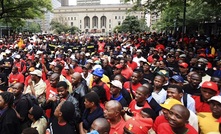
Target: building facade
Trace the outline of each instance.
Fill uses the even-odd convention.
[[[100,4],[100,0],[77,0],[77,4],[78,6],[87,5],[99,5]]]
[[[134,5],[128,4],[113,4],[111,5],[106,5],[86,6],[67,6],[58,8],[53,11],[54,15],[54,21],[56,21],[69,26],[75,26],[79,28],[82,32],[88,33],[107,33],[112,32],[115,27],[122,24],[123,20],[129,15],[133,15],[140,19],[144,16],[142,12],[128,12],[128,10]]]

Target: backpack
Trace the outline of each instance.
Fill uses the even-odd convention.
[[[26,99],[28,102],[28,107],[30,108],[34,106],[35,105],[39,105],[38,101],[36,97],[28,93],[27,94],[23,94],[22,99]]]

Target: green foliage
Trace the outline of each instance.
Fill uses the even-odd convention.
[[[51,26],[51,30],[55,31],[54,32],[59,34],[63,32],[66,33],[72,33],[73,34],[77,32],[80,32],[79,28],[78,28],[75,26],[71,27],[61,23],[54,21],[53,20],[50,24]]]
[[[140,21],[134,16],[127,16],[123,22],[121,26],[117,26],[117,28],[114,28],[115,30],[118,29],[118,32],[128,32],[132,33],[133,32],[137,32],[141,31],[140,26]]]
[[[43,18],[45,11],[51,11],[52,9],[51,0],[0,0],[0,21],[12,27],[13,28],[17,28],[25,25],[25,20],[28,19]]]

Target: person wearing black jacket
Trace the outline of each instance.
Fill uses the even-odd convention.
[[[7,92],[4,92],[0,93],[0,134],[19,134],[21,133],[20,122],[18,117],[17,116],[15,111],[12,107],[14,99],[14,97],[12,93]]]

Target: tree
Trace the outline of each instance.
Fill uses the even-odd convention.
[[[118,32],[128,32],[132,33],[133,32],[137,32],[141,31],[140,27],[140,23],[138,19],[134,16],[127,16],[120,27],[118,28]]]
[[[72,33],[73,34],[80,31],[79,28],[75,27],[77,26],[73,26],[71,27],[66,25],[55,21],[53,19],[51,23],[50,22],[51,28],[51,30],[55,30],[53,31],[59,34],[62,32],[68,33]]]

